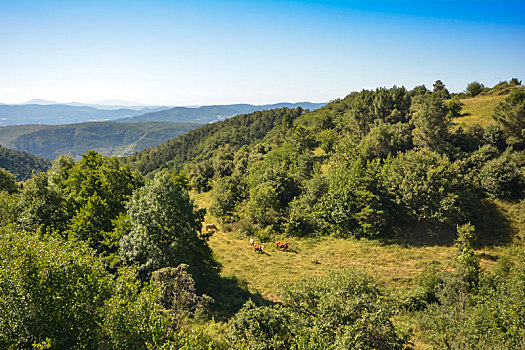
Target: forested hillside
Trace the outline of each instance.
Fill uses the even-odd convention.
[[[185,162],[206,159],[223,147],[229,147],[237,149],[244,145],[255,143],[265,137],[268,132],[281,126],[283,122],[290,123],[305,111],[300,108],[294,109],[282,108],[273,110],[261,111],[233,117],[224,121],[208,124],[164,143],[154,148],[147,149],[132,155],[126,159],[127,163],[140,170],[144,174],[161,168],[180,169],[184,166]]]
[[[18,151],[7,148],[0,145],[0,167],[8,171],[14,175],[17,181],[21,181],[29,179],[33,173],[46,172],[51,166],[51,162],[47,159],[39,157],[23,151]]]
[[[184,134],[190,130],[198,127],[202,124],[192,123],[136,123],[95,122],[89,123],[58,125],[31,125],[9,126],[0,128],[0,143],[13,149],[26,151],[38,156],[53,159],[62,154],[70,154],[78,158],[88,150],[94,150],[107,155],[128,155],[146,148],[155,146],[178,135]]]
[[[312,112],[286,108],[250,113],[202,127],[124,159],[87,151],[78,161],[69,155],[58,156],[46,172],[35,174],[20,186],[8,171],[0,170],[0,348],[101,349],[474,349],[522,349],[525,341],[525,258],[523,254],[525,223],[525,88],[517,78],[490,88],[468,85],[464,94],[451,94],[440,80],[429,90],[423,85],[410,90],[401,87],[381,88],[353,93]],[[496,105],[471,103],[495,96],[502,97]]]

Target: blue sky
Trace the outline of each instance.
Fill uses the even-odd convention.
[[[525,1],[199,1],[0,1],[0,103],[19,103],[36,97],[64,102],[119,99],[148,104],[187,105],[239,103],[271,103],[281,101],[326,101],[344,96],[352,91],[395,85],[411,88],[422,83],[429,87],[437,79],[441,79],[451,91],[462,91],[469,82],[476,80],[490,86],[513,77],[525,80]]]

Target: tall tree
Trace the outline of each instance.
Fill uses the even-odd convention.
[[[179,179],[175,181],[170,175],[157,175],[151,182],[134,192],[128,206],[128,213],[131,224],[131,231],[123,237],[120,243],[120,254],[127,264],[138,264],[142,277],[148,279],[152,271],[165,267],[175,267],[182,263],[188,264],[197,282],[202,281],[202,276],[213,271],[217,266],[211,255],[211,251],[206,242],[198,236],[204,216],[204,211],[196,209],[187,191],[187,184]]]
[[[525,147],[525,91],[516,89],[502,102],[496,107],[494,114],[494,119],[497,121],[504,131],[507,137],[507,144],[520,148]]]
[[[448,108],[444,104],[442,98],[433,94],[423,99],[413,119],[415,127],[414,132],[414,143],[421,147],[429,148],[433,150],[439,150],[445,145],[447,140],[449,137],[449,129],[451,122],[448,112]]]

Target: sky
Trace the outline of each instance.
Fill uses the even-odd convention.
[[[488,86],[516,77],[525,80],[525,1],[335,1],[174,1],[51,1],[0,1],[0,103],[20,103],[36,98],[64,102],[87,102],[116,99],[151,105],[200,105],[242,103],[259,104],[302,101],[325,102],[346,96],[349,92],[395,85],[410,89],[421,84],[431,87],[435,80],[441,79],[451,92],[463,91],[469,82],[478,81]]]

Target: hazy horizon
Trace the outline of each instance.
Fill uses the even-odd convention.
[[[513,77],[525,78],[525,67],[522,62],[525,55],[525,3],[518,1],[465,1],[461,2],[369,1],[148,1],[73,2],[69,1],[0,1],[0,40],[4,54],[0,56],[0,103],[17,104],[33,99],[53,100],[63,103],[108,100],[134,101],[143,106],[194,106],[242,103],[259,105],[283,102],[324,102],[343,97],[352,91],[397,85],[409,89],[421,84],[431,87],[434,80],[441,79],[451,91],[460,92],[473,80],[490,86]]]

